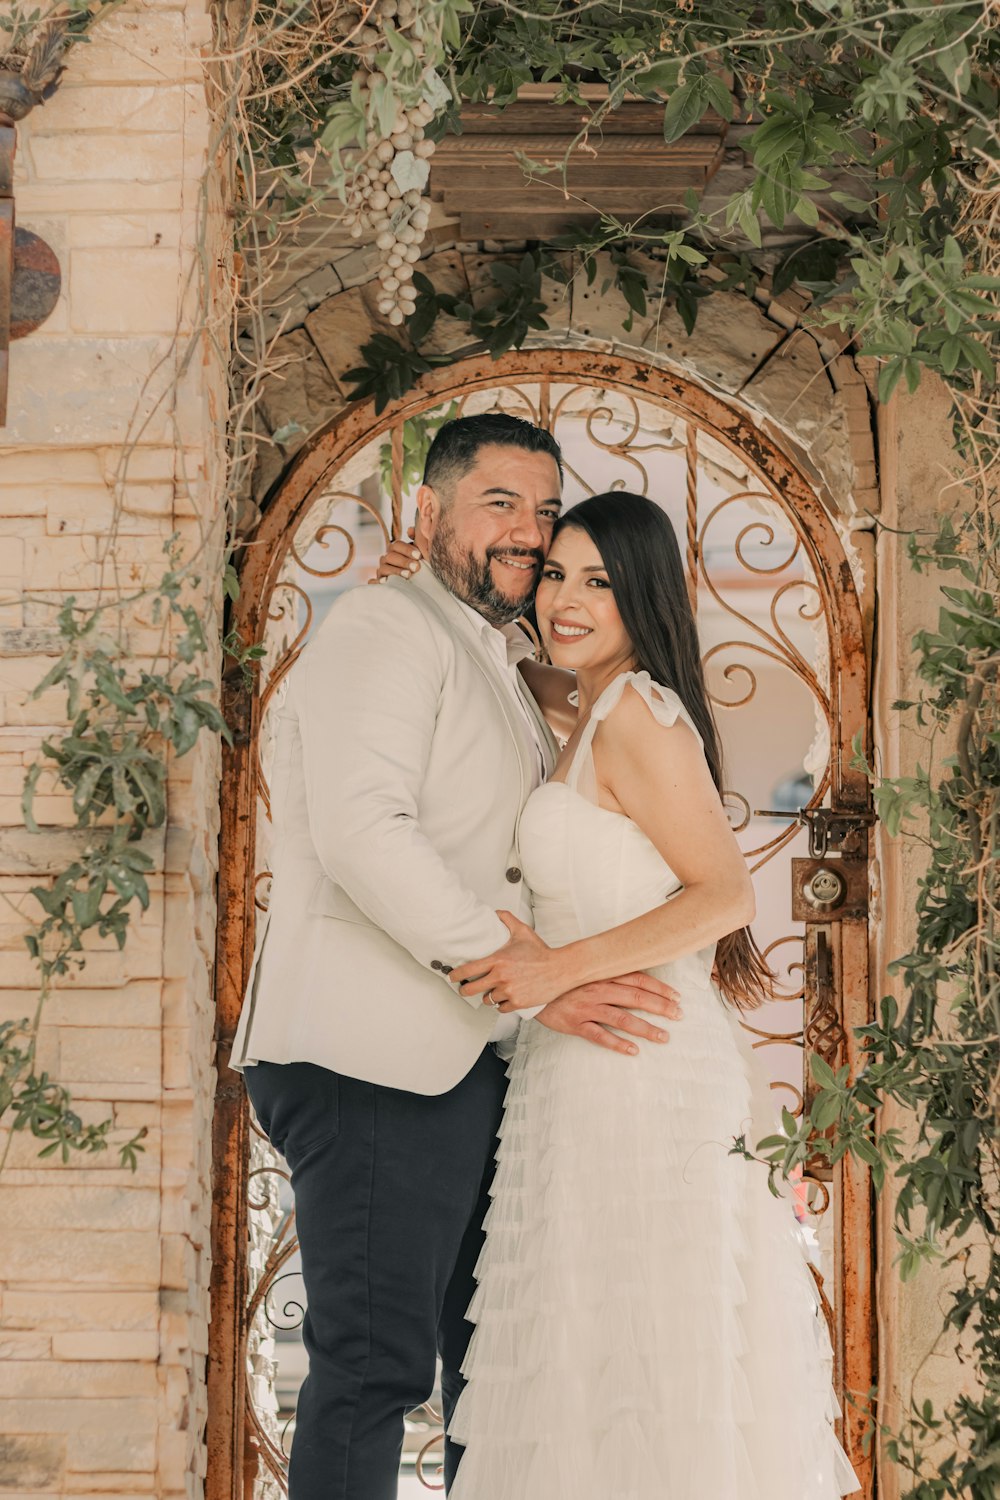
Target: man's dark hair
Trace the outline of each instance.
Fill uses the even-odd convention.
[[[474,467],[479,450],[486,445],[499,445],[517,448],[525,452],[548,454],[554,459],[562,479],[562,457],[559,445],[550,433],[520,418],[502,413],[488,413],[480,415],[460,418],[445,423],[437,433],[430,447],[426,461],[423,483],[446,495],[461,478]]]

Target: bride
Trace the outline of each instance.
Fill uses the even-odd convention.
[[[615,491],[574,506],[557,528],[536,595],[537,621],[552,668],[527,664],[529,683],[557,733],[568,737],[552,778],[529,798],[519,829],[520,860],[534,899],[534,932],[503,913],[513,935],[505,948],[453,971],[451,980],[504,1012],[538,1007],[587,979],[646,968],[680,992],[683,1014],[665,1045],[637,1041],[633,1062],[530,1022],[521,1026],[512,1063],[486,1239],[469,1318],[475,1325],[450,1436],[466,1448],[450,1500],[833,1500],[860,1487],[834,1432],[829,1339],[789,1204],[771,1195],[763,1169],[730,1150],[737,1136],[753,1142],[773,1130],[768,1091],[737,1018],[768,995],[769,974],[746,926],[755,911],[750,877],[720,800],[721,756],[701,668],[696,629],[673,527],[655,503]]]

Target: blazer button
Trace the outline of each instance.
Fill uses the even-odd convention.
[[[506,880],[511,883],[519,883],[522,879],[522,871],[517,867],[509,867],[506,872]]]

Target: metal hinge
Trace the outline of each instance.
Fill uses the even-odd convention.
[[[796,812],[754,809],[754,816],[782,818],[797,822],[808,829],[810,858],[822,859],[833,845],[839,849],[850,839],[861,834],[875,823],[875,813],[870,809],[847,810],[819,806],[803,809]]]

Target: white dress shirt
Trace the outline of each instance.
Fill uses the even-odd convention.
[[[545,762],[536,724],[523,696],[525,691],[518,668],[519,662],[533,656],[534,652],[530,640],[514,622],[503,627],[494,627],[476,610],[455,596],[458,604],[475,626],[487,648],[496,656],[511,684],[512,692],[537,751],[532,791],[542,784],[545,776]],[[498,1013],[491,1041],[497,1043],[515,1035],[521,1017],[530,1018],[539,1013],[536,1009],[509,1014]]]

